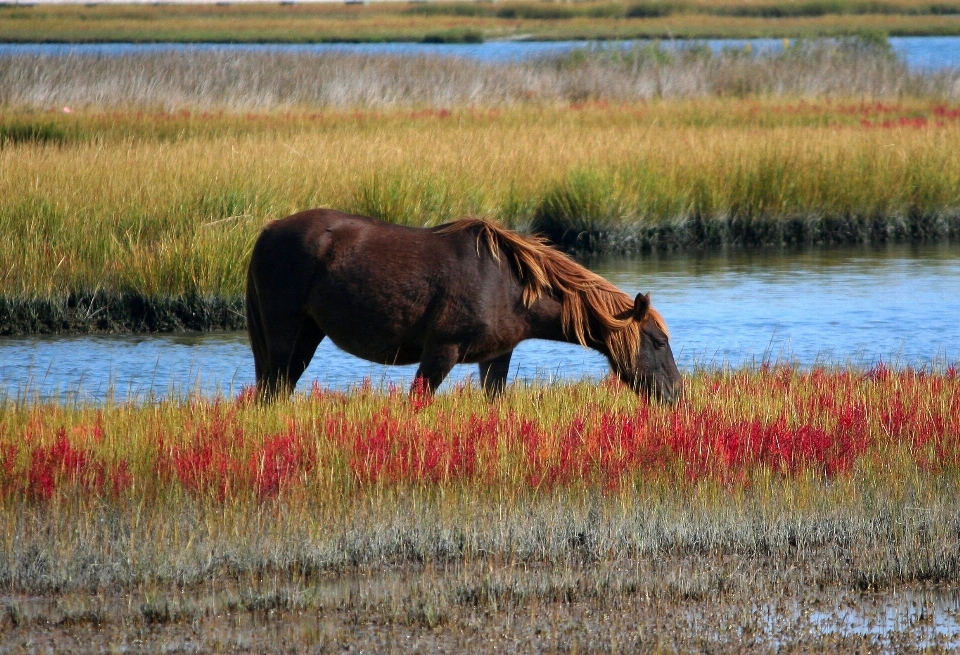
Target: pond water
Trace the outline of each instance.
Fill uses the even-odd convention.
[[[876,593],[841,593],[833,602],[817,608],[807,608],[800,604],[789,607],[767,607],[758,609],[770,617],[768,636],[773,644],[778,644],[777,623],[786,620],[800,624],[808,623],[810,629],[820,634],[858,639],[870,644],[872,652],[897,653],[913,648],[934,651],[956,652],[960,647],[960,594],[955,588],[942,587],[927,589],[886,590]]]
[[[573,41],[491,41],[478,44],[371,43],[351,44],[238,44],[120,43],[94,44],[0,44],[0,56],[24,54],[65,55],[69,54],[114,56],[163,52],[189,52],[214,50],[232,52],[340,53],[441,56],[470,58],[490,62],[520,61],[536,57],[566,53],[576,48],[588,47],[601,43],[606,47],[628,48],[649,43],[648,39],[598,42],[577,40]],[[911,68],[929,70],[960,67],[960,36],[941,37],[892,37],[888,40],[893,49]],[[783,47],[784,39],[723,39],[701,40],[676,39],[660,42],[663,48],[678,49],[703,44],[718,52],[725,48],[742,49],[749,43],[754,52],[777,52]]]
[[[940,366],[960,360],[960,245],[848,249],[699,253],[591,260],[585,263],[629,293],[648,292],[670,326],[673,349],[681,368],[753,365],[766,361],[868,367],[881,360],[892,366]],[[0,337],[0,387],[13,394],[28,388],[43,394],[78,392],[96,399],[111,391],[117,398],[193,391],[234,393],[254,380],[252,357],[245,332],[146,335]],[[574,345],[529,340],[518,347],[512,360],[510,379],[539,380],[598,378],[607,375],[607,363],[600,355]],[[363,383],[409,385],[416,368],[378,366],[347,355],[325,339],[298,387],[303,391],[314,381],[327,387],[346,388]],[[457,366],[443,388],[476,375],[476,366]]]

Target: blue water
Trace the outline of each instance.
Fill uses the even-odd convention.
[[[820,363],[868,367],[881,360],[892,366],[940,366],[960,360],[960,245],[871,249],[836,249],[786,253],[772,251],[656,256],[589,261],[588,265],[629,293],[648,292],[670,326],[672,346],[680,366],[685,369],[782,361],[808,366]],[[252,358],[245,333],[0,338],[0,387],[14,393],[27,387],[45,394],[81,391],[86,396],[101,397],[111,388],[117,398],[192,391],[234,393],[254,380]],[[509,380],[601,378],[609,372],[606,361],[596,353],[573,345],[531,340],[516,348]],[[406,388],[417,368],[377,366],[345,354],[325,339],[298,387],[305,390],[315,381],[327,387],[348,388],[369,379],[376,385],[393,383]],[[476,366],[457,366],[442,389],[476,375]]]
[[[128,43],[93,44],[0,44],[0,56],[23,54],[63,55],[67,54],[116,56],[137,53],[216,51],[233,52],[339,53],[412,55],[426,55],[469,58],[489,62],[520,61],[540,56],[565,53],[577,48],[588,47],[597,43],[589,41],[491,41],[480,44],[367,43],[361,44],[193,44],[159,43],[136,44]],[[960,37],[891,37],[889,41],[893,49],[911,68],[929,70],[960,67]],[[742,49],[749,43],[754,52],[775,52],[783,48],[783,39],[719,40],[679,40],[661,41],[662,47],[677,49],[703,43],[718,52],[725,48]],[[605,47],[619,47],[628,48],[649,43],[645,40],[603,41]]]

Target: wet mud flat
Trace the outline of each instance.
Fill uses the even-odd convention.
[[[133,589],[105,589],[89,592],[0,595],[0,652],[248,653],[417,652],[473,653],[500,652],[589,653],[645,652],[664,653],[818,652],[857,653],[954,652],[960,645],[960,589],[955,584],[915,582],[871,587],[842,579],[828,582],[815,557],[804,556],[792,563],[781,557],[716,554],[596,562],[413,564],[328,573],[309,579],[286,572],[219,578],[186,587],[140,585]]]

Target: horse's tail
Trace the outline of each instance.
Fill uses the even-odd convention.
[[[252,259],[247,275],[246,299],[246,309],[247,327],[254,358],[256,382],[259,389],[267,364],[267,342],[263,327],[262,317],[259,297],[253,268],[254,268]]]

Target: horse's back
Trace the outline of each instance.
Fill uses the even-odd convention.
[[[325,260],[348,266],[356,260],[376,259],[386,263],[396,259],[406,260],[415,257],[425,261],[441,261],[451,253],[445,253],[452,241],[437,236],[434,230],[396,225],[373,218],[326,209],[314,209],[297,213],[271,223],[264,228],[254,249],[254,258],[268,261],[270,265],[301,255],[315,263]]]
[[[491,301],[502,295],[502,270],[478,245],[475,233],[441,234],[435,229],[411,228],[331,210],[309,210],[271,223],[259,238],[251,261],[250,284],[260,287],[275,309],[270,313],[310,317],[341,349],[371,360],[407,364],[418,360],[423,344],[432,339],[459,339],[484,331],[491,315]]]

